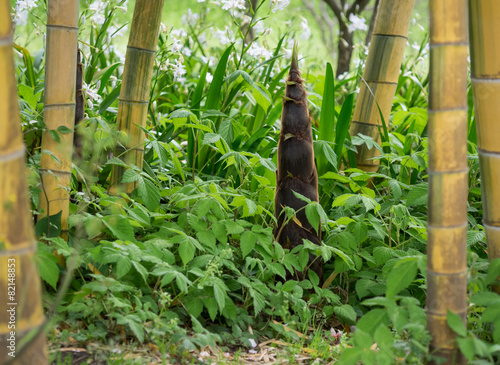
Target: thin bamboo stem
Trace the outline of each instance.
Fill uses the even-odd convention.
[[[469,2],[470,10],[471,60],[472,84],[478,140],[478,148],[480,164],[483,208],[483,223],[486,233],[488,248],[489,260],[500,258],[500,130],[500,124],[498,120],[500,113],[500,46],[500,2],[493,0],[472,0]],[[494,290],[500,293],[500,286],[496,286]]]
[[[46,130],[43,134],[41,147],[42,153],[40,173],[42,185],[42,191],[39,198],[40,208],[44,216],[50,216],[61,212],[61,230],[64,236],[68,228],[69,202],[69,189],[71,173],[73,141],[74,134],[76,78],[78,23],[79,0],[49,0],[48,4],[46,45],[44,119]],[[60,133],[61,127],[64,133]]]
[[[115,149],[115,156],[119,156],[128,164],[133,164],[142,169],[144,152],[144,133],[142,129],[146,127],[151,80],[164,0],[136,0],[125,61],[124,71],[119,100],[117,123],[118,129],[125,137],[120,140],[120,144]],[[125,170],[123,166],[114,165],[111,176],[110,194],[116,194],[122,191],[129,193],[136,187],[134,183],[122,184],[121,180]]]
[[[41,300],[41,285],[35,262],[36,243],[33,233],[26,180],[25,161],[25,152],[20,123],[12,46],[13,48],[10,14],[10,0],[0,0],[0,131],[0,202],[0,307],[0,363],[15,359],[14,364],[48,364],[48,357],[43,330],[24,352],[20,352],[19,344],[30,331],[39,329],[45,320]]]
[[[386,124],[388,123],[391,109],[397,86],[401,64],[407,40],[408,31],[414,0],[382,0],[379,7],[376,17],[374,30],[372,36],[359,94],[354,112],[350,130],[351,137],[360,133],[371,137],[380,144],[379,126],[382,124],[381,113]],[[380,161],[372,159],[380,154],[376,148],[368,149],[366,145],[358,146],[357,162],[358,168],[367,171],[377,171]]]
[[[447,325],[447,311],[449,310],[461,316],[465,323],[467,308],[466,294],[467,280],[466,248],[468,171],[467,156],[467,50],[468,46],[467,27],[467,0],[430,0],[430,50],[429,115],[429,205],[428,228],[427,301],[427,324],[433,338],[430,348],[432,354],[445,359],[447,364],[465,364],[465,358],[458,350],[455,333]]]

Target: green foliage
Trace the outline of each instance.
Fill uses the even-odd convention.
[[[312,226],[323,234],[321,247],[308,241],[289,252],[273,240],[276,155],[285,76],[289,66],[287,55],[288,41],[301,35],[295,25],[274,39],[257,30],[259,20],[268,27],[275,17],[260,0],[258,12],[250,14],[250,27],[257,31],[255,40],[246,44],[239,19],[220,9],[211,8],[216,17],[233,20],[223,35],[237,34],[225,44],[207,34],[211,25],[205,1],[198,16],[191,19],[186,34],[168,28],[160,33],[150,95],[143,171],[110,155],[118,137],[115,126],[123,63],[120,47],[127,42],[117,34],[128,19],[120,11],[123,1],[106,2],[105,20],[97,22],[87,0],[82,3],[81,33],[85,81],[86,117],[78,129],[82,142],[82,161],[75,161],[72,177],[69,242],[57,238],[61,229],[58,213],[38,220],[35,229],[39,239],[37,263],[46,287],[45,304],[53,303],[68,270],[63,263],[71,258],[78,265],[53,319],[61,327],[59,341],[70,338],[80,341],[155,343],[161,351],[182,355],[207,346],[250,347],[250,341],[278,338],[291,344],[291,359],[305,347],[315,356],[345,364],[420,364],[430,358],[424,308],[426,297],[426,241],[428,152],[427,73],[420,61],[427,59],[427,34],[405,56],[390,119],[382,133],[382,144],[362,135],[350,137],[348,133],[363,61],[354,72],[334,80],[332,67],[307,56],[301,68],[307,87],[319,176],[320,203],[307,201],[305,213]],[[489,291],[500,275],[500,260],[487,262],[474,119],[469,115],[469,162],[468,247],[470,307],[465,325],[451,313],[448,322],[457,333],[459,346],[471,363],[498,362],[500,334],[499,296]],[[40,155],[40,138],[45,129],[43,121],[43,49],[31,55],[29,47],[15,47],[22,54],[16,58],[20,111],[27,150],[30,194],[34,214],[38,213]],[[353,156],[361,144],[381,150],[379,172],[369,173],[357,169]],[[107,193],[111,168],[115,163],[126,168],[122,181],[138,184],[131,196],[112,196]],[[321,257],[325,261],[324,279],[310,271],[307,280],[285,279],[297,271],[305,271],[311,257]],[[181,62],[187,74],[174,76],[173,65]],[[255,47],[269,46],[267,56],[255,56]],[[49,131],[56,140],[69,129]],[[285,209],[287,219],[295,219],[294,209]],[[183,53],[171,49],[176,41]]]

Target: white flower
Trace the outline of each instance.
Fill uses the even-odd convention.
[[[214,37],[220,40],[221,45],[225,45],[229,43],[231,43],[233,36],[233,31],[227,27],[226,25],[225,30],[219,30],[219,29],[215,32]]]
[[[178,40],[174,37],[173,36],[171,37],[173,40],[173,44],[171,50],[171,52],[175,53],[180,52],[182,48],[182,44],[180,40]]]
[[[93,2],[93,3],[89,5],[89,10],[94,11],[94,13],[91,17],[91,19],[94,23],[98,25],[102,25],[104,23],[105,19],[104,12],[105,14],[106,3],[101,0],[97,0]]]
[[[253,348],[257,347],[257,344],[255,340],[251,338],[250,337],[249,341],[251,345]]]
[[[251,56],[257,58],[271,58],[272,56],[272,52],[263,47],[258,46],[255,42],[251,44],[251,45],[247,52]]]
[[[192,51],[189,47],[186,47],[182,48],[182,54],[188,57],[190,57],[192,55]]]
[[[84,82],[83,81],[82,90],[83,94],[87,96],[87,102],[90,108],[92,109],[95,102],[99,103],[101,101],[101,97],[97,92],[100,86],[100,81],[97,85],[93,86],[88,85]]]
[[[191,9],[189,7],[187,13],[183,16],[181,17],[183,24],[185,24],[193,26],[195,25],[200,17],[200,15],[196,13],[193,13]]]
[[[308,27],[308,23],[307,19],[303,18],[302,19],[301,25],[302,29],[302,32],[301,39],[306,40],[308,40],[311,36],[311,30],[309,26]]]
[[[211,83],[213,79],[213,75],[209,72],[207,72],[206,77],[206,81],[207,83]]]
[[[349,31],[352,32],[356,30],[367,30],[368,28],[365,18],[361,18],[354,14],[351,14],[349,17],[350,24],[348,26]]]
[[[205,56],[201,56],[201,59],[204,64],[209,64],[209,68],[210,67],[214,66],[215,62],[215,57],[211,56],[209,57]]]
[[[174,72],[173,71],[174,77],[174,78],[177,82],[184,74],[186,74],[185,66],[183,65],[181,60],[179,58],[174,65],[172,65]]]
[[[18,0],[16,4],[16,9],[23,10],[31,10],[37,6],[37,0]]]
[[[290,0],[272,0],[271,2],[271,6],[275,5],[274,6],[274,7],[272,10],[274,14],[276,11],[280,11],[282,10],[290,4]]]
[[[29,12],[30,11],[37,6],[36,0],[18,0],[15,8],[14,23],[17,25],[26,25]]]
[[[238,9],[243,10],[247,9],[246,8],[245,4],[245,0],[222,0],[222,9],[225,10],[229,10],[231,15],[234,16],[240,16],[239,12],[237,11]]]
[[[202,3],[206,1],[207,0],[197,0],[198,3]]]
[[[171,36],[174,37],[181,38],[186,36],[187,34],[187,32],[183,29],[185,28],[178,28],[180,29],[175,29],[171,31]]]

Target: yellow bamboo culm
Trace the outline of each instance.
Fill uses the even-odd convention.
[[[360,134],[372,137],[380,145],[379,127],[382,123],[380,112],[382,113],[385,123],[389,123],[389,118],[397,86],[401,65],[406,44],[411,14],[414,4],[414,0],[382,0],[376,16],[375,24],[367,58],[359,94],[353,116],[350,131],[351,137]],[[358,168],[367,171],[374,172],[378,170],[379,160],[372,160],[380,153],[375,148],[369,149],[365,145],[358,146],[357,163]]]
[[[76,80],[78,25],[79,0],[49,0],[48,3],[46,44],[44,118],[46,129],[42,136],[42,152],[40,173],[42,184],[42,189],[39,200],[40,204],[39,209],[43,211],[43,216],[51,216],[61,212],[61,229],[64,237],[68,228],[69,200],[69,189],[71,173],[73,140],[74,133]],[[57,128],[66,127],[68,133],[59,133]],[[53,138],[53,133],[57,133],[59,141]]]
[[[500,124],[498,120],[500,112],[500,0],[470,0],[470,18],[472,87],[473,93],[478,141],[478,148],[480,163],[483,210],[483,223],[486,233],[488,252],[490,260],[500,257]],[[496,286],[495,290],[500,294],[500,286]]]
[[[142,169],[144,152],[144,133],[141,128],[145,128],[148,110],[150,87],[164,0],[136,0],[125,61],[124,71],[119,100],[117,123],[118,131],[122,132],[123,137],[120,141],[120,145],[116,146],[114,155],[122,158],[125,163],[135,165]],[[123,192],[130,193],[135,187],[135,183],[122,184],[121,180],[125,170],[122,166],[114,165],[111,176],[110,194],[116,194]]]
[[[465,324],[467,308],[466,292],[467,284],[466,244],[467,228],[467,203],[468,181],[467,142],[468,105],[467,100],[467,65],[468,43],[467,0],[430,0],[430,59],[429,94],[429,188],[427,290],[427,325],[432,337],[430,348],[431,354],[446,359],[445,364],[466,364],[465,358],[458,349],[455,334],[447,324],[447,311],[449,310],[461,316]]]
[[[35,364],[48,364],[48,357],[43,330],[21,353],[20,342],[30,331],[39,329],[45,320],[41,300],[41,285],[35,262],[36,244],[34,237],[29,206],[25,166],[25,150],[21,130],[16,87],[10,12],[10,0],[0,0],[0,131],[0,203],[0,308],[0,364],[15,359],[14,364],[22,365]],[[8,356],[11,352],[15,357]]]

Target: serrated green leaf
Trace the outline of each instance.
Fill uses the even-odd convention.
[[[388,317],[385,309],[375,308],[365,314],[358,320],[357,324],[357,328],[362,330],[368,333],[373,336],[378,327],[382,325],[387,326],[389,321],[388,322]]]
[[[151,211],[155,211],[158,207],[160,203],[161,195],[159,190],[157,186],[153,182],[146,178],[142,178],[138,180],[138,191],[139,195],[143,200],[147,208]]]
[[[241,235],[240,242],[240,246],[242,253],[243,258],[247,256],[255,247],[255,245],[257,241],[257,237],[255,233],[251,231],[246,231]]]
[[[418,265],[417,260],[405,260],[403,259],[394,266],[389,274],[386,284],[387,284],[387,289],[386,293],[387,297],[391,298],[398,294],[402,290],[410,286],[413,281],[416,277],[418,270]]]
[[[38,258],[37,262],[38,268],[41,278],[45,281],[57,291],[57,283],[59,279],[60,271],[58,265],[54,261],[54,257],[49,253],[45,251],[39,251],[37,257]]]
[[[407,196],[406,205],[409,206],[416,206],[425,205],[427,204],[428,194],[428,183],[422,183],[416,185],[412,187]]]
[[[132,265],[129,258],[123,256],[118,259],[117,264],[117,278],[119,279],[125,275],[130,271]]]
[[[109,215],[111,216],[106,216],[101,220],[104,224],[111,232],[113,236],[120,240],[125,241],[135,241],[134,231],[132,226],[129,221],[125,218],[117,215]]]
[[[356,313],[353,308],[352,306],[345,304],[347,305],[337,306],[339,307],[334,307],[334,311],[337,316],[341,318],[340,319],[349,324],[354,324],[356,321]]]
[[[466,337],[467,335],[467,331],[462,319],[458,314],[451,312],[448,308],[447,313],[447,322],[450,328],[461,337]]]
[[[195,247],[191,241],[187,239],[186,239],[179,243],[179,255],[184,265],[185,265],[191,261],[194,257],[195,251]]]

